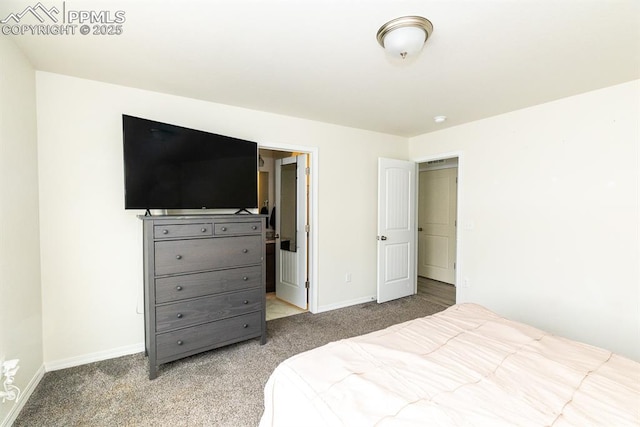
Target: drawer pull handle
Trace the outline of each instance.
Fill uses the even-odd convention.
[[[176,255],[176,259],[178,260],[182,259],[182,256],[180,255]]]
[[[244,253],[248,253],[248,249],[243,249],[242,252]]]
[[[162,233],[166,235],[167,233],[168,235],[168,230],[167,229],[163,229]]]
[[[203,231],[203,233],[207,231],[207,229],[206,228],[202,228],[201,231],[202,233]]]
[[[226,227],[222,227],[221,230],[223,231],[227,231],[227,228]]]
[[[177,287],[176,285],[176,290],[179,291],[181,291],[183,289],[182,286],[178,285]]]
[[[257,226],[253,225],[255,226],[252,226],[252,230],[257,230]]]
[[[179,319],[183,317],[183,314],[179,313],[178,312],[177,317]]]
[[[243,276],[242,280],[243,278],[243,281],[247,281],[248,279],[248,277],[247,276]]]
[[[249,301],[248,300],[244,300],[243,303],[244,305],[245,303],[245,305],[249,303]]]
[[[177,345],[183,345],[183,341],[182,340],[178,340],[177,343]]]
[[[243,328],[247,328],[248,326],[248,324],[243,324]]]

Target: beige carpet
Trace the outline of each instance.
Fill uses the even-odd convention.
[[[148,380],[146,359],[142,353],[57,371],[46,373],[13,426],[230,426],[236,427],[257,425],[263,410],[263,388],[271,372],[280,362],[297,353],[340,339],[376,330],[407,320],[428,315],[443,310],[445,306],[431,301],[423,295],[420,294],[383,304],[373,302],[315,315],[308,313],[267,321],[268,342],[262,347],[257,339],[215,350],[161,366],[158,379]]]

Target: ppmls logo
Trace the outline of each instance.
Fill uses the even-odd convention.
[[[55,6],[48,8],[39,2],[33,6],[29,6],[19,12],[9,13],[5,18],[0,20],[0,32],[4,35],[73,35],[77,34],[86,35],[119,35],[123,33],[123,24],[126,20],[124,11],[92,10],[68,10],[66,2],[62,2],[61,10]]]
[[[30,14],[34,16],[39,21],[44,24],[45,20],[42,16],[45,16],[55,23],[59,21],[55,17],[59,12],[58,8],[53,7],[48,10],[41,3],[37,3],[34,7],[29,6],[22,12],[17,14],[11,13],[4,19],[0,21],[1,24],[6,24],[12,20],[16,23],[20,23],[20,22],[24,16]]]

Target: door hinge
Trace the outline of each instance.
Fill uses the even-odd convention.
[[[454,262],[454,264],[453,268],[456,269],[456,262]]]
[[[305,288],[308,289],[310,288],[310,283],[309,281],[305,281]]]
[[[308,233],[310,232],[310,226],[311,225],[307,224],[305,226],[305,232]]]
[[[306,167],[305,170],[305,175],[308,175],[306,176],[310,175],[310,167]]]

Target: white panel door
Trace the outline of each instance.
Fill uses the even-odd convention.
[[[380,303],[410,295],[415,294],[417,287],[416,256],[416,168],[416,163],[392,159],[380,158],[378,168],[378,246],[377,299]]]
[[[276,160],[275,174],[276,186],[276,297],[301,308],[307,309],[307,267],[308,235],[306,230],[307,220],[307,154]]]
[[[418,275],[455,285],[456,235],[457,182],[457,168],[449,168],[436,170],[420,172],[419,183],[418,236]]]

